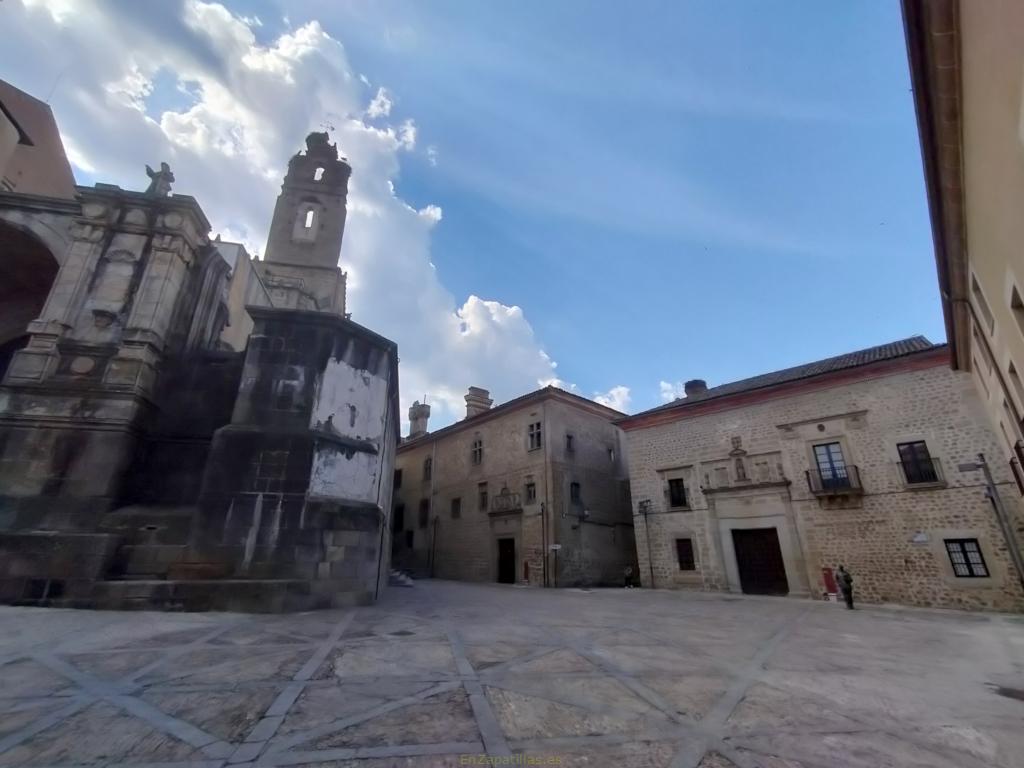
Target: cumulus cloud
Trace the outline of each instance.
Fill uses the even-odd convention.
[[[630,390],[628,386],[618,385],[613,387],[607,393],[595,393],[594,400],[600,404],[613,409],[624,412],[628,410],[631,400]]]
[[[670,402],[684,396],[684,382],[679,382],[671,383],[663,380],[659,382],[660,397],[663,402]]]
[[[369,118],[374,119],[381,117],[385,117],[390,114],[393,102],[389,93],[385,88],[380,87],[368,107],[366,113]]]
[[[464,412],[463,396],[468,385],[488,387],[498,403],[557,379],[555,362],[546,354],[521,308],[472,295],[460,302],[444,286],[430,259],[431,234],[443,219],[438,205],[410,206],[394,192],[402,153],[417,146],[417,126],[406,115],[392,123],[394,100],[384,87],[374,94],[349,61],[345,47],[314,20],[262,43],[252,31],[261,21],[234,14],[220,4],[192,0],[140,3],[130,0],[17,0],[5,4],[5,44],[0,49],[0,70],[18,86],[37,95],[47,93],[58,75],[61,85],[51,101],[75,167],[99,180],[132,189],[145,188],[144,165],[167,160],[176,174],[175,191],[196,196],[217,232],[243,241],[251,252],[261,252],[285,166],[309,131],[332,125],[332,136],[353,167],[346,234],[339,263],[348,273],[348,304],[355,320],[399,342],[402,410],[426,392],[434,408],[432,427],[452,421]],[[621,410],[628,402],[628,388],[616,387],[597,399]],[[189,94],[186,105],[169,107],[158,85],[171,81],[170,91]]]

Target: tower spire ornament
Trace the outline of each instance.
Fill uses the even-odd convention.
[[[352,168],[339,154],[336,144],[331,144],[328,131],[313,131],[305,138],[305,150],[297,153],[290,160],[274,210],[264,259],[256,266],[275,299],[275,306],[328,312],[345,316],[345,276],[338,267],[346,219],[347,187]]]

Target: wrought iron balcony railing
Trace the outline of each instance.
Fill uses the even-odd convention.
[[[940,461],[936,458],[931,457],[926,459],[919,458],[912,462],[908,461],[897,462],[904,480],[907,486],[940,485],[945,483]]]
[[[846,465],[842,467],[837,467],[823,470],[819,468],[807,470],[806,474],[809,488],[812,493],[819,496],[829,496],[863,494],[863,488],[860,481],[859,471],[856,465]]]

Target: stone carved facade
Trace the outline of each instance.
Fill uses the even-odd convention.
[[[852,572],[859,600],[970,609],[1023,610],[1024,594],[996,515],[984,492],[980,472],[958,473],[958,464],[1000,452],[999,438],[988,426],[969,376],[949,370],[947,348],[914,339],[848,356],[845,364],[832,368],[827,360],[795,371],[791,377],[774,374],[708,391],[622,421],[628,440],[640,575],[645,586],[784,593],[819,598],[828,588],[823,571],[843,564]],[[946,542],[977,541],[988,576],[957,576]],[[1018,534],[1024,527],[1020,494],[1007,467],[995,467],[994,476]],[[838,466],[841,455],[846,478],[837,483],[826,468]],[[906,446],[921,444],[924,448],[908,463]]]
[[[209,240],[209,222],[193,197],[170,193],[171,171],[163,164],[145,193],[104,185],[77,188],[74,202],[62,201],[68,246],[52,257],[60,265],[41,311],[28,325],[28,342],[13,352],[0,387],[0,599],[13,602],[111,607],[230,608],[277,610],[370,601],[388,577],[390,481],[398,438],[396,345],[344,317],[344,277],[337,264],[345,222],[345,193],[349,172],[323,134],[310,134],[306,151],[293,157],[271,229],[271,262],[256,263],[261,282],[240,247]],[[292,228],[293,210],[282,203],[295,188],[293,175],[310,163],[327,166],[317,228],[312,233]],[[14,194],[0,200],[0,222],[13,221],[31,235],[32,212]],[[279,284],[278,262],[286,267],[293,283]],[[223,343],[230,326],[241,352]]]
[[[416,402],[410,409],[410,422],[416,425],[416,434],[399,447],[395,475],[394,558],[396,565],[418,573],[459,580],[527,583],[535,586],[622,585],[626,566],[635,567],[635,552],[621,431],[612,422],[620,413],[551,386],[493,408],[487,391],[472,386],[466,396],[467,418],[433,433],[426,432],[427,407]]]

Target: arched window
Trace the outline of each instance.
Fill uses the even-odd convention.
[[[325,170],[323,167],[316,167],[313,178],[314,181],[322,181]]]
[[[306,211],[304,221],[304,229],[311,229],[313,226],[315,218],[315,211],[311,209],[311,210]]]

